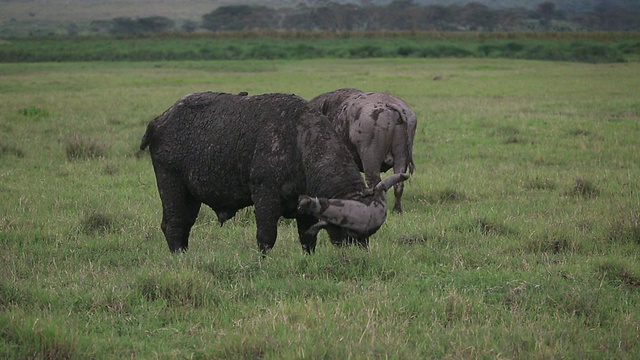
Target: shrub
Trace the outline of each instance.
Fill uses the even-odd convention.
[[[591,63],[601,63],[624,62],[622,55],[618,50],[602,44],[586,43],[572,43],[570,49],[570,60]]]
[[[420,51],[420,56],[427,58],[455,57],[470,57],[475,55],[470,51],[461,47],[450,45],[437,45],[437,46],[425,48]]]
[[[407,46],[400,46],[397,51],[398,55],[402,57],[409,57],[416,56],[420,54],[420,50],[418,47],[409,45]]]
[[[383,57],[384,52],[380,46],[368,45],[364,45],[354,48],[350,49],[349,52],[350,57],[357,58],[366,58],[379,57]]]
[[[256,59],[265,59],[269,60],[276,59],[283,59],[288,57],[285,51],[279,47],[266,44],[259,44],[251,49],[247,55],[249,58]]]

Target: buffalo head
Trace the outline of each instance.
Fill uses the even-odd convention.
[[[374,234],[382,225],[386,219],[387,207],[386,192],[395,185],[409,178],[408,174],[401,173],[389,176],[380,182],[372,189],[367,189],[356,199],[351,200],[341,199],[332,199],[312,197],[305,195],[300,196],[298,204],[298,211],[305,214],[311,214],[320,221],[307,231],[316,233],[323,228],[328,231],[332,242],[337,245],[342,245],[346,243],[356,243],[364,247],[368,246],[368,237]]]

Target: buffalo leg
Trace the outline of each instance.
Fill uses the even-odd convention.
[[[278,198],[269,196],[267,192],[260,193],[260,191],[258,191],[253,194],[261,194],[258,196],[254,196],[255,211],[255,215],[257,230],[257,241],[259,248],[264,256],[275,244],[277,236],[277,227],[280,216],[280,202]]]
[[[188,248],[188,240],[191,229],[196,220],[200,209],[201,203],[192,196],[181,181],[177,178],[159,171],[156,175],[163,211],[161,227],[164,234],[169,248],[171,252],[185,252]]]
[[[329,235],[330,240],[334,245],[338,247],[351,246],[356,245],[364,249],[368,249],[368,245],[369,237],[355,237],[348,235],[344,229],[337,226],[327,226],[327,231]]]
[[[334,225],[329,225],[326,229],[330,240],[332,244],[338,247],[343,247],[349,243],[348,237],[344,229]]]
[[[403,192],[404,185],[401,183],[394,185],[394,189],[395,201],[393,209],[394,212],[399,214],[403,212],[401,200]]]
[[[298,234],[299,236],[300,242],[305,253],[310,254],[314,253],[315,251],[317,240],[317,235],[320,228],[311,230],[314,225],[318,222],[314,217],[308,216],[300,216],[296,218]]]
[[[403,212],[402,206],[402,202],[401,202],[404,189],[404,181],[400,181],[393,186],[395,199],[393,210],[394,212],[399,214]],[[394,166],[394,174],[401,174],[406,172],[406,166],[402,165],[403,166]]]
[[[406,139],[402,136],[405,132],[400,129],[395,130],[392,151],[395,160],[393,167],[394,174],[406,173],[408,169],[409,157],[408,151],[406,145]],[[394,213],[403,213],[401,199],[403,194],[404,186],[404,182],[402,181],[394,185],[394,189],[395,201],[393,209]]]

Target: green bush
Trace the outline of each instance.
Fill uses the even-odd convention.
[[[612,35],[605,37],[599,33],[579,37],[554,33],[546,35],[535,34],[439,33],[342,32],[337,34],[329,32],[297,32],[277,33],[225,32],[207,36],[182,34],[149,36],[26,38],[12,39],[0,48],[0,62],[91,61],[217,60],[266,59],[304,59],[320,57],[355,58],[419,57],[426,58],[467,57],[511,58],[600,63],[625,61],[625,56],[640,55],[640,43]]]

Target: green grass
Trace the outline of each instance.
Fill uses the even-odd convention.
[[[255,59],[264,60],[287,59],[339,58],[359,59],[365,58],[504,58],[605,63],[632,61],[640,54],[640,38],[638,33],[606,32],[574,33],[541,32],[537,33],[515,32],[401,32],[388,31],[364,32],[246,31],[242,32],[221,32],[213,34],[175,34],[140,36],[89,36],[11,37],[2,41],[0,48],[0,62],[118,61],[201,60],[242,60]]]
[[[640,155],[639,63],[601,65],[517,60],[448,58],[438,60],[412,59],[268,61],[100,62],[0,64],[0,358],[268,358],[607,358],[636,359],[640,354]],[[349,86],[371,91],[385,91],[405,99],[416,112],[419,120],[414,149],[417,170],[405,188],[404,215],[390,214],[384,226],[371,238],[371,250],[333,248],[323,232],[315,255],[305,257],[298,242],[294,222],[282,221],[275,248],[264,261],[257,250],[252,209],[246,209],[220,228],[212,211],[204,208],[192,232],[189,253],[171,256],[160,230],[161,209],[149,156],[136,150],[147,123],[186,93],[209,90],[248,93],[289,92],[309,98],[326,91]]]

